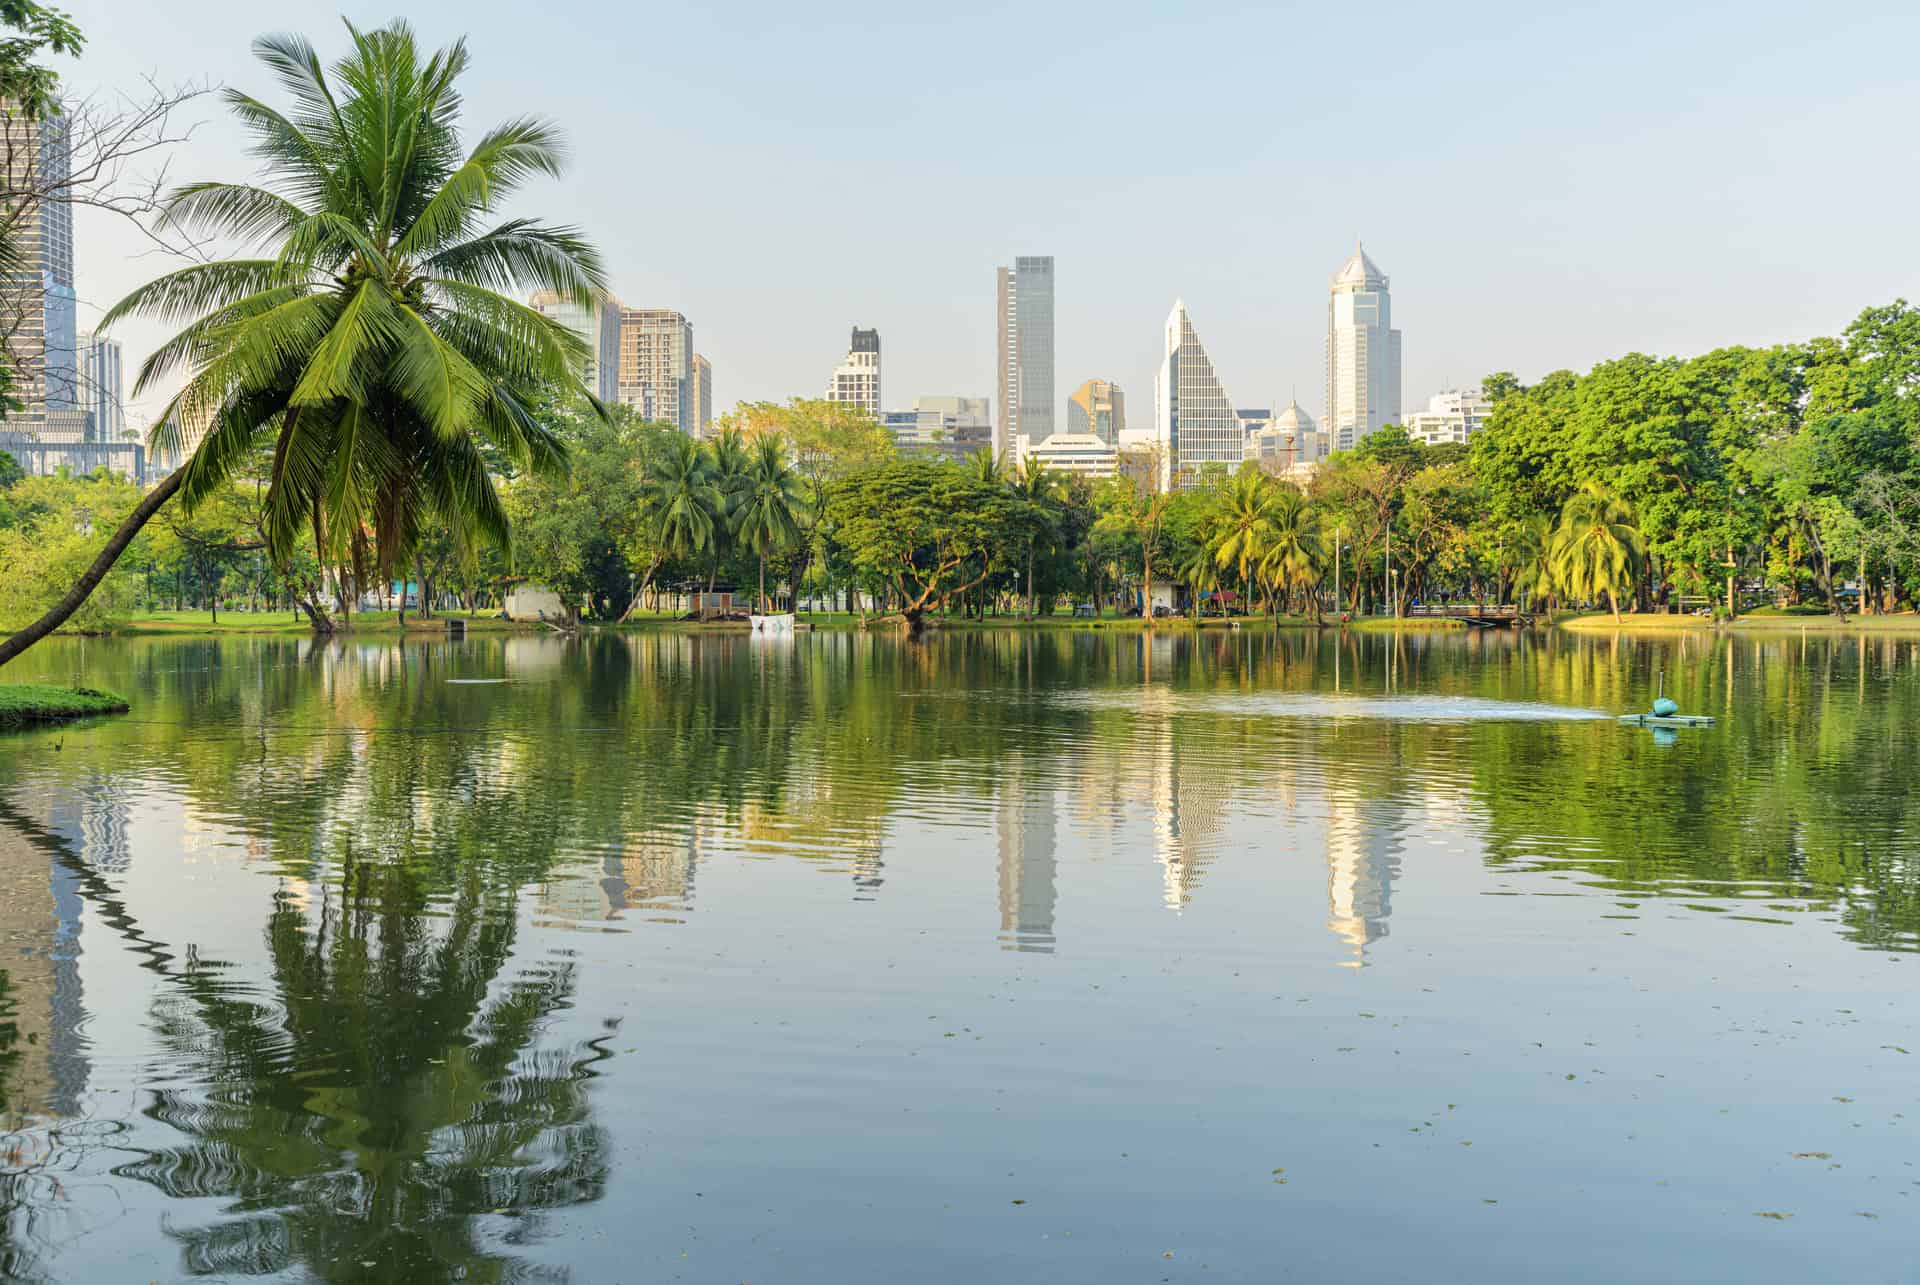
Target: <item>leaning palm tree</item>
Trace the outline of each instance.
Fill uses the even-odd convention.
[[[189,510],[218,491],[257,445],[273,450],[263,533],[269,557],[284,567],[307,535],[323,565],[364,578],[371,565],[387,578],[407,562],[423,528],[436,523],[505,547],[510,529],[492,473],[564,469],[565,449],[529,409],[533,395],[549,388],[591,400],[581,378],[589,355],[583,341],[514,297],[541,288],[587,307],[605,291],[598,255],[577,231],[497,212],[529,177],[561,173],[564,152],[555,126],[533,118],[510,120],[462,151],[457,82],[470,61],[462,42],[425,57],[405,23],[370,31],[348,27],[353,49],[328,72],[307,40],[287,35],[262,38],[253,46],[291,101],[286,111],[233,89],[225,97],[265,166],[259,183],[197,182],[170,192],[162,210],[165,221],[196,236],[237,241],[254,255],[187,266],[140,288],[109,310],[101,326],[136,316],[182,327],[142,364],[135,395],[181,380],[151,436],[155,452],[191,456],[130,517],[59,609],[0,647],[0,664],[51,630],[83,601],[149,517],[176,494]]]
[[[1553,565],[1554,529],[1552,520],[1547,514],[1534,514],[1520,524],[1506,548],[1505,560],[1511,573],[1516,600],[1524,593],[1526,607],[1531,610],[1544,600],[1550,608],[1557,588]]]
[[[1630,504],[1592,485],[1567,501],[1553,539],[1550,559],[1557,582],[1571,599],[1606,597],[1616,622],[1619,618],[1618,594],[1631,585],[1645,552],[1645,542]]]
[[[669,558],[688,559],[710,548],[724,524],[727,503],[714,481],[711,453],[693,438],[677,435],[669,439],[657,458],[648,461],[640,493],[641,524],[653,553],[645,578],[621,619],[622,624],[638,609],[662,564]]]
[[[735,496],[734,536],[742,545],[753,550],[759,559],[759,600],[763,611],[767,609],[766,568],[768,556],[792,547],[802,536],[796,514],[802,504],[799,483],[788,462],[784,440],[770,435],[758,438],[749,446],[742,482]]]

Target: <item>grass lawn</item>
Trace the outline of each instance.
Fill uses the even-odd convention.
[[[114,694],[86,688],[70,688],[33,684],[0,684],[0,728],[11,728],[104,714],[128,712],[128,703]]]
[[[1741,632],[1821,632],[1828,633],[1895,632],[1920,633],[1920,615],[1905,613],[1889,615],[1850,615],[1844,622],[1828,614],[1806,615],[1764,611],[1745,614],[1730,623],[1717,626],[1708,618],[1652,613],[1623,613],[1617,622],[1607,611],[1555,618],[1555,625],[1575,631],[1605,633],[1619,631],[1701,632],[1724,629]]]
[[[312,632],[306,616],[282,611],[254,612],[222,611],[216,624],[205,610],[145,612],[114,630],[119,635],[278,634],[287,635],[306,635]],[[423,620],[410,611],[406,623],[406,633],[445,633],[446,620],[453,617],[465,619],[469,633],[490,632],[519,632],[541,627],[537,625],[501,620],[496,613],[483,612],[470,618],[460,612],[440,614]],[[354,612],[347,623],[351,633],[401,633],[397,612],[393,611]]]

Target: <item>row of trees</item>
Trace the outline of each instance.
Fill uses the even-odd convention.
[[[1630,355],[1581,375],[1559,371],[1528,387],[1505,373],[1488,378],[1492,423],[1468,446],[1423,447],[1391,428],[1325,463],[1303,489],[1248,469],[1203,472],[1166,492],[1152,459],[1098,485],[1008,460],[903,460],[871,418],[817,403],[743,405],[709,444],[622,419],[586,393],[582,340],[518,300],[536,288],[588,305],[605,289],[597,254],[576,231],[498,212],[528,177],[560,171],[559,135],[542,120],[511,120],[465,147],[458,130],[462,43],[426,55],[403,22],[374,31],[348,29],[352,50],[329,72],[306,40],[276,36],[255,43],[287,105],[227,91],[265,166],[261,181],[189,183],[162,202],[164,227],[248,247],[254,256],[196,262],[133,292],[102,320],[142,314],[181,327],[142,366],[135,393],[182,379],[152,438],[162,454],[198,441],[185,465],[128,507],[15,524],[41,542],[118,525],[62,595],[0,647],[0,665],[80,611],[156,515],[180,498],[170,525],[201,568],[248,561],[325,631],[365,588],[404,577],[461,584],[469,603],[517,577],[545,580],[599,617],[623,616],[660,583],[727,580],[884,598],[916,626],[930,612],[1054,611],[1063,600],[1153,608],[1156,586],[1180,582],[1193,609],[1403,610],[1423,597],[1656,604],[1725,587],[1728,611],[1744,578],[1839,612],[1848,568],[1864,606],[1910,605],[1920,570],[1920,314],[1903,302],[1868,310],[1840,338],[1682,359]]]

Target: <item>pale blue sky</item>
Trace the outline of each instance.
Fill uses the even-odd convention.
[[[714,367],[717,402],[819,394],[855,323],[881,328],[890,407],[924,393],[993,394],[993,268],[1025,252],[1057,256],[1059,393],[1092,376],[1118,379],[1145,424],[1163,317],[1182,296],[1233,400],[1248,406],[1289,394],[1320,415],[1326,281],[1359,236],[1392,279],[1409,407],[1437,388],[1509,367],[1528,379],[1635,349],[1681,353],[1837,331],[1864,305],[1920,295],[1919,7],[1905,4],[1310,5],[969,3],[830,6],[413,0],[404,12],[430,44],[467,34],[476,64],[465,86],[474,128],[528,111],[560,120],[576,152],[568,179],[533,190],[525,208],[584,227],[600,244],[624,302],[684,310]],[[247,44],[263,31],[298,29],[336,55],[343,37],[327,10],[283,0],[198,0],[185,6],[66,0],[92,43],[69,77],[76,89],[193,76],[272,93]],[[82,316],[160,268],[124,231],[85,217],[78,248]],[[174,162],[181,179],[246,174],[238,134],[208,106],[209,122]],[[154,331],[126,328],[130,365],[153,345]],[[354,20],[377,25],[396,9],[353,5]]]

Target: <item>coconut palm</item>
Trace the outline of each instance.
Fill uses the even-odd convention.
[[[623,623],[637,610],[661,565],[669,558],[688,559],[711,548],[724,524],[727,502],[714,482],[711,453],[693,438],[677,435],[669,438],[657,458],[648,461],[640,495],[642,526],[653,554],[645,578],[621,619]]]
[[[1275,483],[1257,468],[1244,468],[1229,479],[1219,498],[1210,526],[1209,543],[1219,569],[1233,568],[1244,591],[1249,587],[1253,570],[1260,562],[1271,534]]]
[[[1176,568],[1176,572],[1188,587],[1192,603],[1193,617],[1196,622],[1200,619],[1202,602],[1205,595],[1218,588],[1220,581],[1220,567],[1213,551],[1202,543],[1191,551],[1186,559]]]
[[[752,549],[759,559],[759,601],[766,610],[766,567],[768,556],[794,546],[802,537],[796,515],[802,504],[799,482],[788,462],[785,440],[773,435],[760,436],[747,449],[743,480],[734,498],[734,536],[746,547]]]
[[[1571,599],[1593,599],[1605,594],[1615,619],[1619,620],[1618,592],[1631,586],[1646,547],[1631,505],[1595,486],[1590,486],[1567,501],[1552,540],[1550,559],[1556,582]]]
[[[1512,577],[1516,599],[1524,592],[1529,609],[1543,599],[1549,603],[1557,590],[1552,557],[1554,532],[1552,519],[1546,514],[1534,514],[1520,524],[1505,550],[1504,559]]]
[[[1059,507],[1064,493],[1060,477],[1042,464],[1037,457],[1030,456],[1008,483],[1015,499],[1021,505],[1026,533],[1027,553],[1026,581],[1027,595],[1026,617],[1030,620],[1037,614],[1034,573],[1037,549],[1042,546],[1050,547],[1059,532]]]
[[[528,410],[536,389],[588,396],[581,378],[588,355],[583,341],[514,297],[537,287],[587,306],[605,289],[596,251],[574,230],[496,213],[530,176],[560,174],[564,155],[555,126],[530,117],[509,121],[461,151],[457,81],[469,64],[462,42],[424,58],[405,23],[367,32],[348,26],[353,48],[328,74],[310,43],[296,36],[263,37],[254,48],[291,101],[285,112],[236,89],[225,94],[265,167],[259,183],[197,182],[170,192],[162,210],[166,221],[197,236],[233,239],[257,255],[187,266],[136,290],[107,312],[102,327],[136,316],[184,326],[142,364],[135,395],[183,378],[151,436],[156,451],[193,455],[129,516],[67,598],[29,629],[0,645],[2,664],[76,611],[146,521],[177,493],[188,510],[218,491],[258,444],[273,450],[263,532],[269,557],[284,567],[308,533],[323,564],[390,576],[408,561],[421,529],[436,522],[505,547],[509,523],[490,472],[563,469],[565,448]]]
[[[1258,569],[1269,584],[1288,593],[1300,592],[1317,623],[1320,617],[1320,601],[1315,591],[1321,579],[1324,561],[1317,520],[1304,494],[1293,487],[1282,485],[1276,487],[1268,508],[1266,532]]]
[[[732,553],[734,530],[733,521],[739,495],[745,485],[749,454],[745,437],[739,429],[728,426],[716,434],[707,446],[711,482],[721,497],[722,505],[719,515],[723,520],[716,525],[708,549],[708,592],[713,590],[720,563]]]
[[[992,485],[998,485],[1005,481],[1005,468],[1002,458],[998,456],[989,448],[984,447],[967,456],[967,463],[971,477],[975,480]]]

